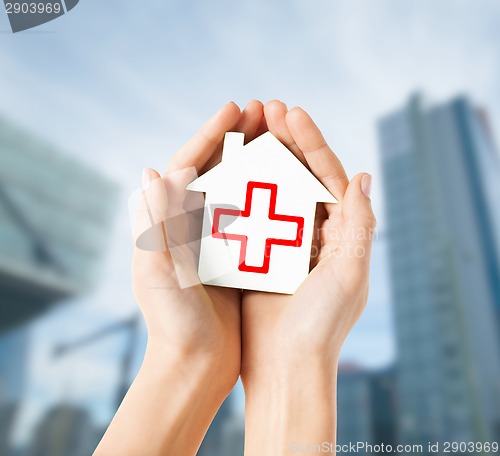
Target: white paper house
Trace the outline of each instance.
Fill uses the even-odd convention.
[[[308,274],[316,206],[317,202],[337,202],[333,196],[295,156],[276,138],[269,131],[244,146],[244,133],[227,132],[225,136],[222,162],[188,185],[187,190],[206,192],[198,273],[203,284],[293,294]]]

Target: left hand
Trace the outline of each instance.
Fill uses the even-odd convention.
[[[250,103],[241,113],[234,103],[227,104],[175,155],[163,177],[150,168],[144,172],[144,186],[142,203],[137,211],[135,237],[150,236],[146,243],[155,244],[148,250],[135,246],[132,268],[134,294],[145,318],[148,330],[148,351],[157,351],[181,362],[197,360],[213,369],[213,379],[228,393],[234,385],[240,373],[240,320],[241,290],[199,284],[182,288],[179,273],[190,278],[197,277],[196,259],[185,242],[185,233],[193,229],[192,224],[193,219],[185,209],[186,198],[193,195],[184,189],[195,174],[203,172],[215,165],[220,158],[224,133],[229,130],[243,131],[251,140],[263,118],[263,105],[255,101]],[[176,251],[172,251],[169,241],[181,238]],[[179,250],[183,256],[182,261],[175,261]]]
[[[241,114],[235,103],[230,103],[221,109],[173,159],[163,178],[155,170],[146,170],[141,203],[136,214],[134,233],[133,290],[146,322],[148,331],[148,343],[143,363],[139,372],[94,454],[98,456],[147,454],[152,455],[176,454],[183,455],[195,454],[217,410],[236,382],[240,371],[241,349],[240,319],[241,311],[241,290],[208,286],[190,280],[196,276],[196,264],[188,246],[182,243],[185,228],[189,232],[191,221],[183,200],[189,168],[199,174],[215,165],[220,158],[224,133],[229,130],[243,131],[252,139],[262,122],[263,116],[262,103],[252,101]],[[169,241],[177,239],[180,235],[180,260]],[[186,226],[173,226],[178,233],[168,232],[173,217]],[[181,287],[179,281],[187,278],[193,286]]]

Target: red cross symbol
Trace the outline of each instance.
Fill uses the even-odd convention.
[[[215,208],[212,232],[214,238],[240,241],[241,243],[238,269],[241,271],[267,274],[269,272],[271,248],[273,244],[283,246],[300,247],[302,243],[302,237],[304,225],[304,217],[276,214],[277,184],[250,181],[247,185],[247,190],[244,210],[237,210],[221,208]],[[224,226],[232,225],[232,231],[244,231],[248,234],[239,234],[227,233],[224,228],[220,229],[222,217],[230,217],[229,222]],[[292,225],[296,223],[296,228]]]

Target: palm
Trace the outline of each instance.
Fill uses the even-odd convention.
[[[140,305],[151,333],[160,338],[165,346],[192,353],[194,351],[218,354],[226,345],[227,339],[239,347],[240,292],[236,290],[198,285],[186,288],[180,288],[175,277],[175,268],[169,255],[163,252],[145,252],[137,251],[134,260],[134,292]]]

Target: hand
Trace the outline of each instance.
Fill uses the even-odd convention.
[[[222,143],[225,132],[234,130],[244,132],[248,140],[252,140],[263,119],[263,105],[255,101],[250,103],[241,114],[238,107],[233,103],[226,105],[207,123],[199,133],[180,150],[172,160],[162,179],[155,170],[147,169],[144,173],[143,205],[138,211],[136,237],[153,227],[148,233],[157,239],[147,241],[161,247],[149,251],[136,247],[132,265],[134,293],[144,315],[148,329],[149,345],[174,357],[206,360],[214,365],[216,375],[229,392],[239,376],[240,368],[240,315],[241,291],[236,289],[208,286],[200,284],[181,288],[179,284],[180,274],[192,281],[197,275],[196,255],[187,244],[186,233],[199,233],[201,225],[200,211],[195,210],[203,207],[203,196],[185,190],[187,184],[200,174],[211,168],[221,160]],[[196,208],[191,202],[191,213],[185,212],[186,200],[201,197]],[[174,253],[167,245],[166,238],[178,245]]]
[[[338,200],[339,204],[323,204],[318,207],[311,260],[311,272],[293,296],[251,291],[244,291],[242,306],[242,368],[241,375],[247,397],[246,454],[282,454],[290,442],[317,443],[335,440],[335,398],[336,368],[340,349],[345,338],[363,311],[368,296],[368,282],[372,235],[375,228],[375,221],[369,196],[372,176],[359,174],[349,182],[341,163],[328,146],[318,128],[303,109],[295,108],[288,112],[284,103],[273,101],[266,104],[264,111],[268,129],[297,156]]]
[[[162,178],[155,170],[144,170],[142,198],[136,214],[133,239],[135,247],[132,269],[134,293],[145,319],[148,330],[148,343],[144,361],[139,373],[98,448],[95,455],[180,454],[195,454],[204,435],[217,410],[238,379],[241,355],[240,315],[241,311],[241,290],[194,284],[192,279],[197,277],[195,255],[183,241],[189,240],[189,233],[200,228],[192,225],[200,220],[194,207],[187,208],[191,203],[192,192],[185,192],[185,186],[197,176],[220,162],[223,138],[226,131],[243,131],[249,141],[263,128],[263,105],[254,100],[241,112],[233,102],[225,106],[176,154]],[[191,286],[184,288],[179,285],[186,280]]]

